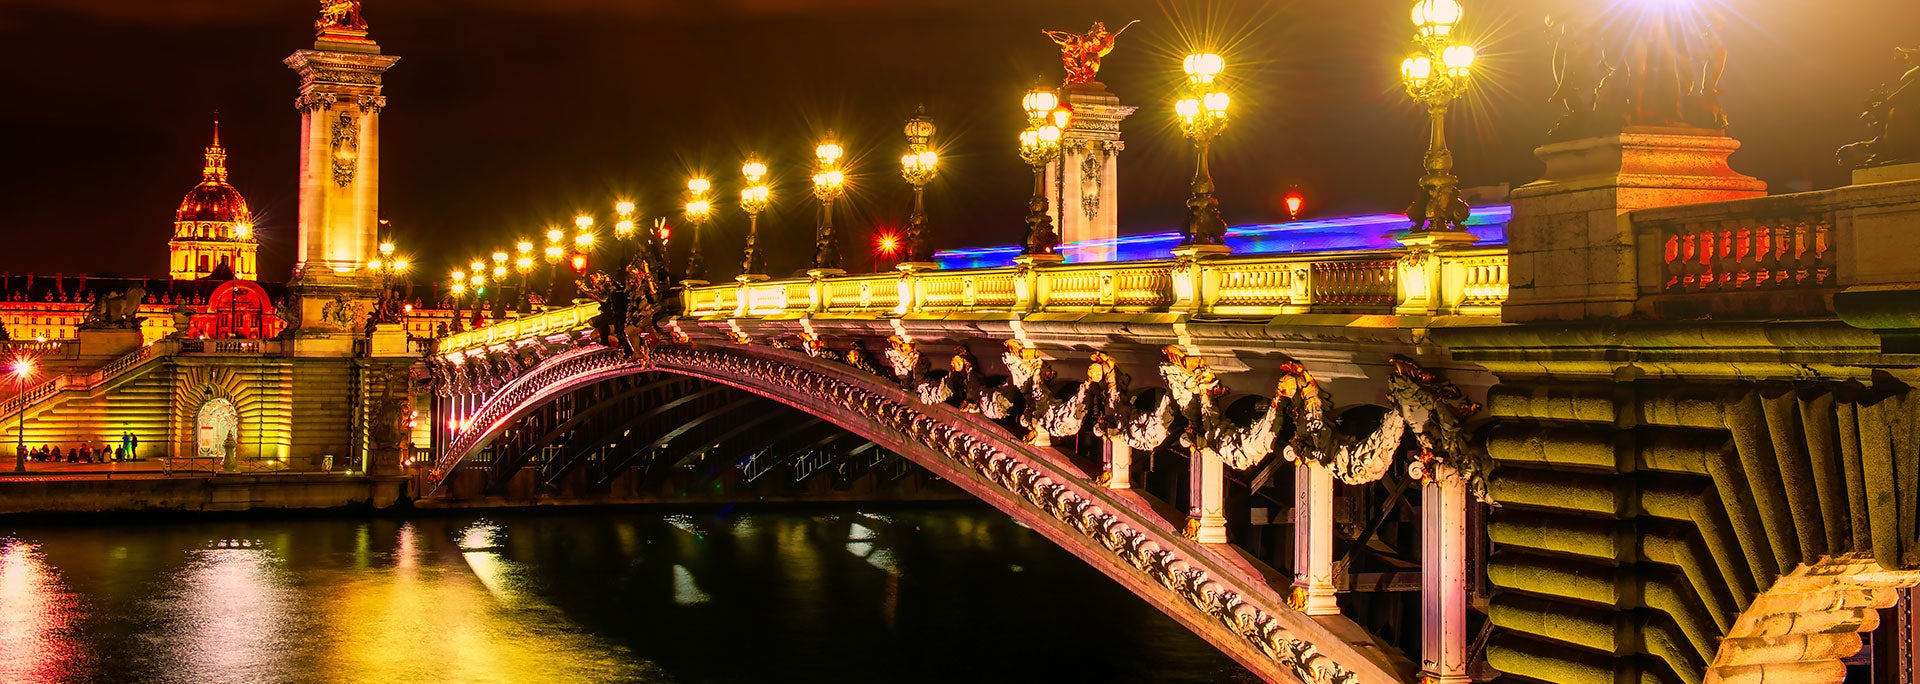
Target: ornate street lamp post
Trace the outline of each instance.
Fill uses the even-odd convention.
[[[510,257],[507,252],[497,250],[491,254],[493,265],[491,270],[492,280],[496,285],[495,292],[492,298],[491,314],[496,321],[505,319],[505,294],[504,290]]]
[[[816,234],[816,253],[810,274],[816,277],[840,275],[845,273],[840,267],[841,261],[832,219],[833,202],[845,194],[845,174],[839,167],[839,160],[844,156],[844,149],[834,140],[834,136],[830,131],[827,139],[816,147],[816,171],[813,176],[814,194],[822,202]]]
[[[1423,165],[1424,173],[1419,182],[1420,191],[1407,214],[1414,224],[1409,233],[1415,236],[1443,232],[1466,235],[1464,226],[1471,209],[1460,196],[1457,177],[1453,174],[1454,161],[1445,139],[1445,119],[1451,104],[1468,90],[1475,51],[1471,46],[1455,43],[1453,31],[1464,13],[1456,0],[1418,0],[1411,16],[1417,28],[1418,52],[1402,63],[1402,76],[1409,95],[1428,110],[1431,135]],[[1451,239],[1447,242],[1468,242],[1472,240]]]
[[[1071,111],[1062,105],[1054,91],[1043,87],[1036,87],[1023,97],[1022,104],[1028,118],[1028,126],[1019,136],[1021,157],[1033,170],[1034,186],[1027,217],[1028,235],[1021,257],[1030,261],[1059,261],[1063,259],[1056,252],[1059,241],[1050,213],[1049,201],[1045,193],[1046,167],[1061,156],[1061,137],[1071,118]]]
[[[924,189],[937,175],[938,154],[930,147],[930,141],[936,129],[932,119],[925,114],[924,108],[917,108],[915,115],[906,122],[904,131],[908,141],[908,151],[901,159],[903,178],[913,187],[913,203],[905,234],[907,260],[898,266],[905,271],[933,268],[929,246],[924,234],[926,221],[924,206]]]
[[[546,293],[543,300],[543,308],[550,308],[554,296],[558,265],[566,257],[566,252],[563,242],[565,234],[563,230],[557,227],[551,227],[545,232],[546,244],[543,251],[544,260],[547,264],[547,283]]]
[[[521,237],[515,244],[516,255],[514,261],[514,267],[520,277],[519,290],[516,306],[517,311],[522,315],[530,314],[532,310],[531,295],[528,285],[529,276],[534,264],[533,252],[534,242]]]
[[[1191,188],[1192,193],[1186,203],[1187,214],[1182,225],[1182,247],[1201,246],[1225,246],[1226,225],[1221,215],[1209,164],[1211,142],[1225,128],[1230,98],[1217,81],[1225,66],[1223,58],[1214,53],[1197,53],[1186,56],[1183,67],[1188,79],[1175,108],[1183,135],[1194,144],[1196,152],[1196,169]]]
[[[687,184],[689,198],[685,205],[685,215],[692,227],[684,286],[695,286],[708,284],[705,279],[704,260],[701,245],[702,228],[712,214],[712,203],[706,198],[711,186],[710,182],[703,178],[696,177],[689,180]]]
[[[18,384],[18,395],[20,399],[20,407],[16,414],[16,431],[17,439],[15,472],[26,472],[25,458],[26,450],[24,443],[24,413],[27,406],[25,395],[28,380],[34,371],[34,364],[30,359],[21,358],[14,361],[11,366],[11,372]]]
[[[453,318],[450,330],[454,332],[460,331],[464,325],[463,308],[463,300],[467,287],[466,282],[467,276],[464,271],[455,269],[450,274],[449,291],[453,301]]]
[[[768,208],[770,200],[770,189],[764,182],[768,171],[767,166],[755,156],[751,156],[742,166],[742,173],[747,185],[741,189],[740,207],[749,215],[749,232],[746,240],[741,275],[736,279],[742,282],[750,282],[767,279],[761,272],[761,261],[758,249],[757,217]]]

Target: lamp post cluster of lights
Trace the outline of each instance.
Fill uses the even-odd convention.
[[[768,209],[771,196],[769,187],[765,183],[769,168],[755,156],[750,156],[742,167],[742,174],[746,184],[740,191],[740,208],[749,216],[749,227],[744,250],[741,275],[737,278],[744,283],[765,279],[758,249],[758,215]]]
[[[1034,185],[1027,217],[1028,236],[1021,257],[1033,261],[1056,261],[1060,258],[1055,251],[1060,241],[1054,227],[1045,190],[1046,168],[1062,156],[1061,140],[1072,116],[1071,112],[1051,89],[1037,86],[1023,97],[1022,104],[1029,126],[1019,134],[1019,156],[1033,169]]]
[[[931,259],[925,235],[924,189],[937,175],[938,154],[929,146],[936,129],[932,119],[925,114],[924,108],[916,108],[915,115],[907,121],[904,130],[908,143],[908,151],[901,157],[902,177],[913,189],[913,204],[906,226],[904,250],[907,254],[907,262],[903,267],[914,269],[929,268]]]
[[[1462,18],[1463,10],[1457,0],[1418,0],[1412,10],[1412,20],[1416,27],[1417,52],[1402,63],[1402,78],[1409,94],[1429,112],[1431,136],[1423,164],[1424,173],[1419,182],[1421,192],[1409,209],[1409,218],[1414,221],[1413,233],[1462,231],[1471,210],[1460,196],[1457,177],[1453,174],[1454,161],[1445,139],[1445,118],[1452,103],[1466,92],[1476,54],[1471,46],[1456,42],[1454,30]]]
[[[684,283],[690,286],[694,286],[707,284],[701,242],[702,228],[712,214],[712,205],[706,196],[711,187],[710,182],[703,178],[695,177],[687,182],[689,200],[684,204],[685,216],[692,227]]]
[[[1196,53],[1188,56],[1182,61],[1187,80],[1175,105],[1175,111],[1183,134],[1195,146],[1197,161],[1185,218],[1181,228],[1181,247],[1225,245],[1226,225],[1221,215],[1209,166],[1210,143],[1225,129],[1230,97],[1220,85],[1219,78],[1225,67],[1225,59],[1214,53]]]
[[[816,166],[812,178],[814,194],[821,204],[816,234],[816,250],[812,273],[823,276],[838,275],[845,273],[840,268],[841,259],[834,230],[832,213],[834,201],[845,195],[846,175],[838,164],[844,155],[844,149],[836,140],[833,133],[829,132],[825,140],[815,148]]]

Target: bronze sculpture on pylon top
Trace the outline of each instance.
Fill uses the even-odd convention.
[[[1134,19],[1118,31],[1109,32],[1102,21],[1095,21],[1086,33],[1079,34],[1058,30],[1047,30],[1042,32],[1060,46],[1067,77],[1061,85],[1072,86],[1096,82],[1102,59],[1111,52],[1119,35],[1139,21]]]
[[[320,0],[321,16],[314,25],[317,30],[324,32],[330,29],[366,32],[367,26],[361,11],[361,0]]]
[[[1729,52],[1719,37],[1720,13],[1677,6],[1648,6],[1633,14],[1584,5],[1547,17],[1546,28],[1555,41],[1552,65],[1557,87],[1548,100],[1567,110],[1549,134],[1555,141],[1614,135],[1629,127],[1681,128],[1724,133],[1729,120],[1718,99]]]
[[[1838,162],[1844,167],[1865,167],[1920,162],[1920,48],[1900,48],[1897,54],[1906,70],[1895,84],[1883,86],[1872,94],[1861,118],[1875,134],[1874,138],[1844,146],[1837,151]]]

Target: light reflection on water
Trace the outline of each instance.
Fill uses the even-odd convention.
[[[298,520],[0,529],[0,682],[693,682],[1023,682],[1027,681],[1212,682],[1245,678],[1225,658],[1068,555],[993,512],[944,510],[889,513],[660,514],[591,512],[411,520]]]
[[[47,566],[37,544],[0,536],[0,681],[8,682],[61,680],[68,674],[76,654],[69,631],[76,611],[76,597],[66,590],[56,572]]]

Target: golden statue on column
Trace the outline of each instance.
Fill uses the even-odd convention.
[[[1068,75],[1062,86],[1070,86],[1095,82],[1103,58],[1111,52],[1119,35],[1139,21],[1135,20],[1122,27],[1119,31],[1109,32],[1103,22],[1095,21],[1086,34],[1078,34],[1057,30],[1048,30],[1042,32],[1060,46],[1064,66]]]
[[[361,0],[320,0],[321,16],[315,23],[316,29],[323,32],[330,30],[366,31],[368,27],[361,13]]]

